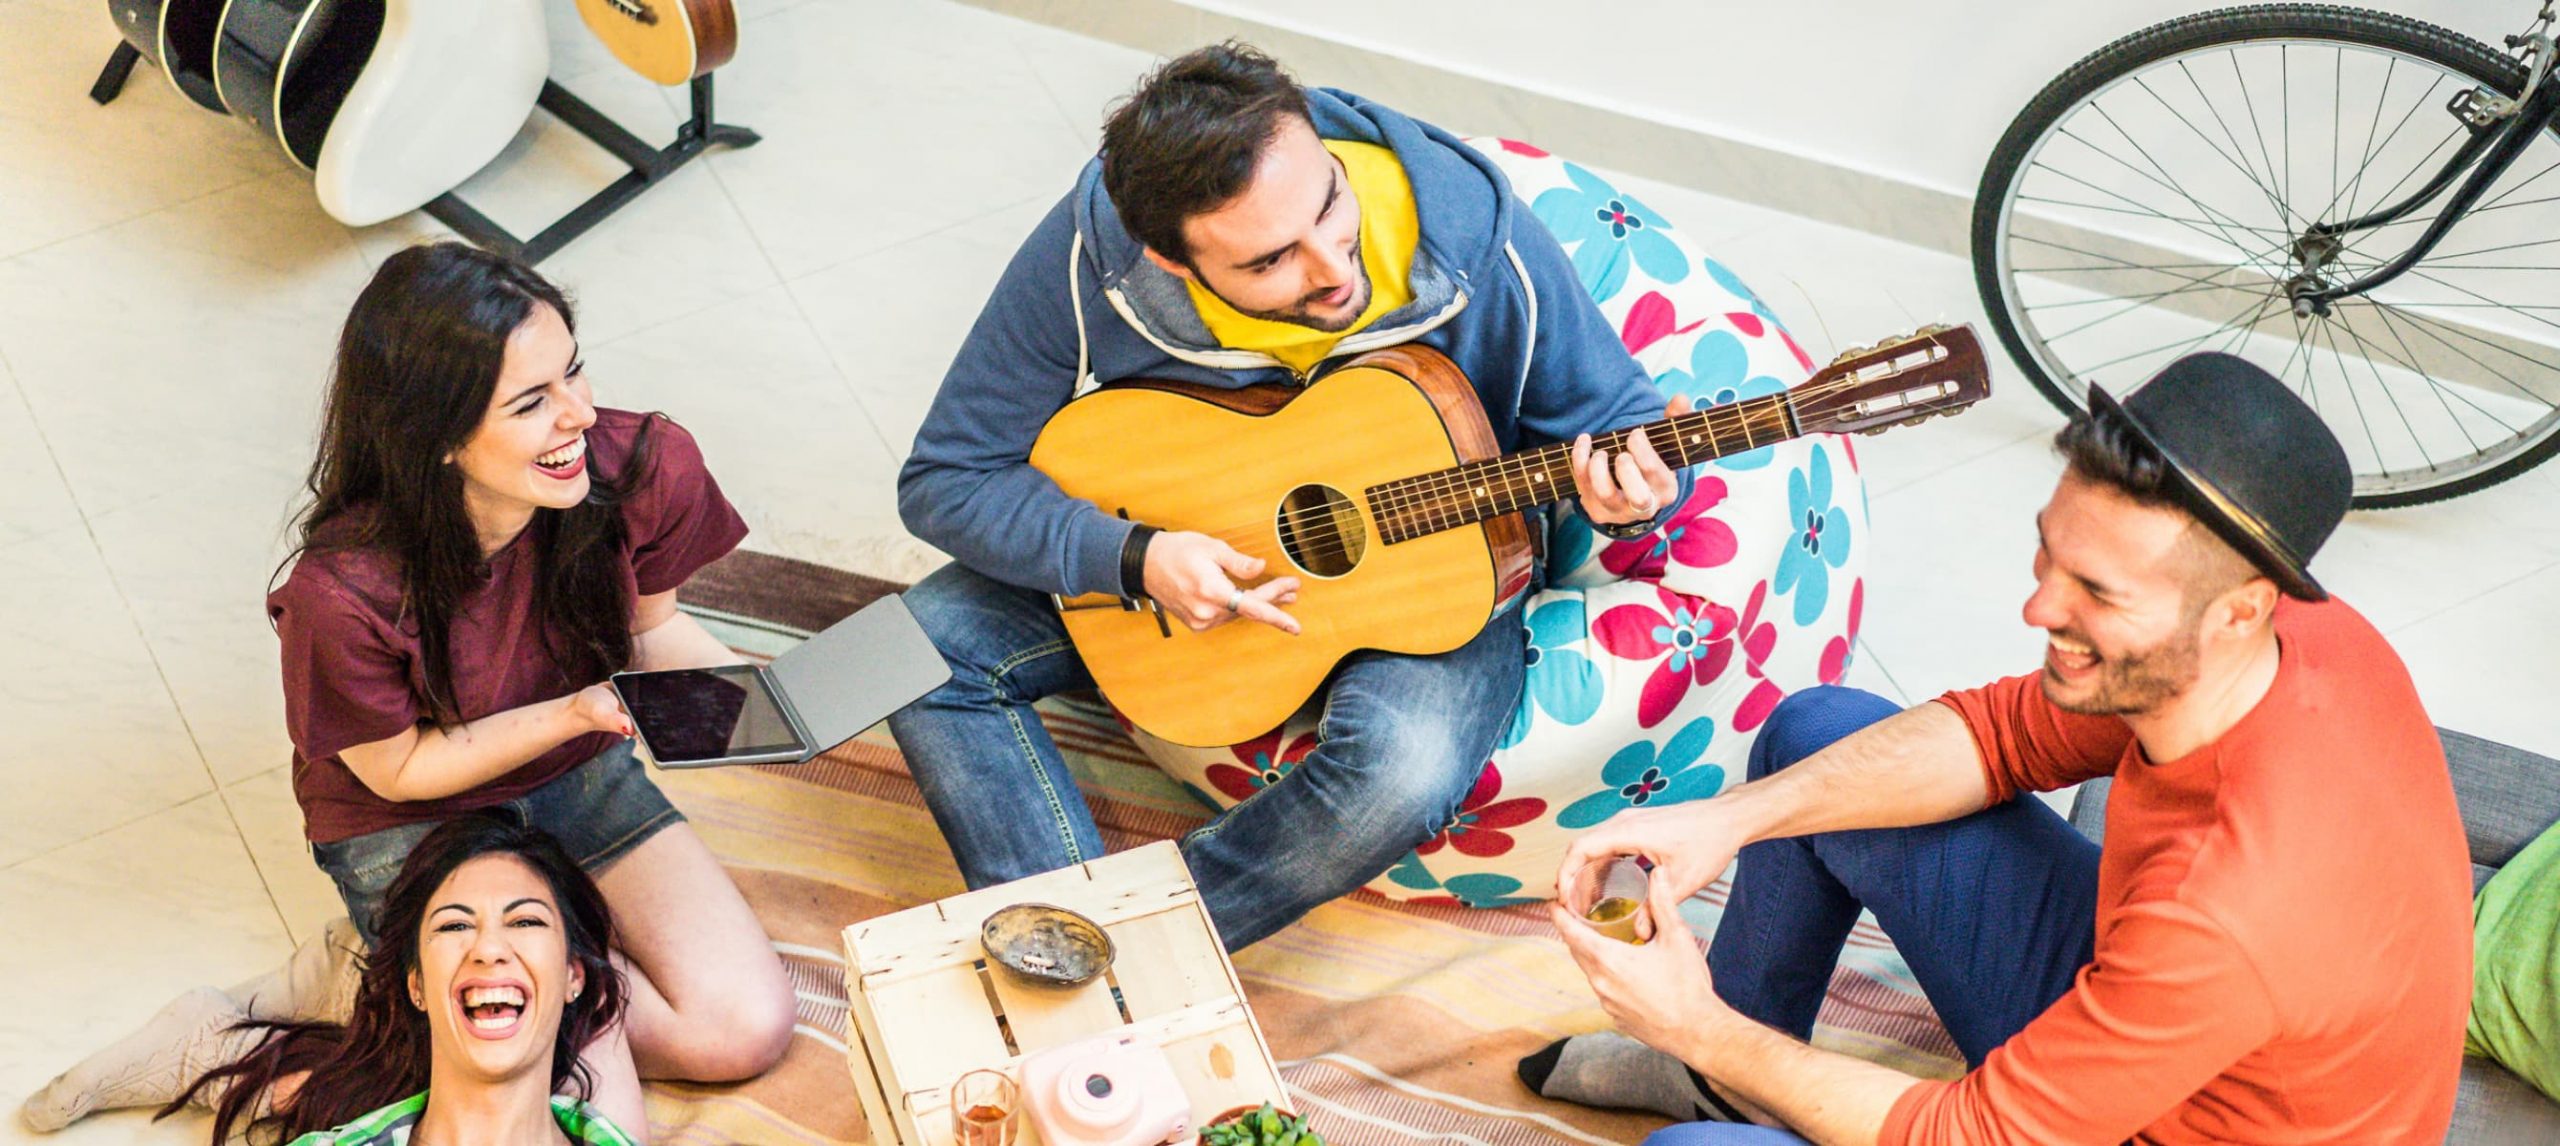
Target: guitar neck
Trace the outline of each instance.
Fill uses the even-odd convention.
[[[1555,502],[1576,493],[1570,443],[1560,443],[1370,487],[1366,492],[1381,541],[1391,544]],[[1639,429],[1668,464],[1678,469],[1794,438],[1801,433],[1787,394],[1781,393],[1714,406],[1685,415],[1593,436],[1594,448],[1616,454]]]

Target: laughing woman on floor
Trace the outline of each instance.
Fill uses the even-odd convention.
[[[385,941],[367,963],[347,1022],[252,1024],[233,1037],[256,1041],[242,1058],[191,1083],[190,1092],[215,1095],[214,1143],[228,1142],[236,1129],[305,1146],[429,1146],[440,1143],[630,1146],[636,1140],[585,1099],[598,1083],[578,1052],[616,1024],[627,1005],[627,987],[608,956],[612,916],[596,886],[549,834],[477,812],[448,821],[419,843],[386,893],[379,919]]]
[[[220,1061],[219,1034],[241,1019],[340,1018],[358,940],[371,941],[387,888],[418,841],[456,815],[498,808],[556,837],[599,886],[620,922],[614,954],[630,981],[623,1022],[583,1049],[603,1111],[641,1131],[639,1079],[736,1080],[776,1063],[793,1037],[793,997],[779,960],[736,886],[633,755],[628,718],[606,680],[614,671],[734,663],[737,657],[674,604],[679,585],[739,542],[746,528],[708,473],[693,438],[669,420],[594,406],[567,299],[531,269],[455,242],[412,247],[388,259],[358,298],[343,331],[294,568],[266,602],[280,639],[294,787],[315,859],[334,881],[352,920],[306,946],[285,970],[227,993],[206,988],[181,997],[140,1032],[90,1058],[26,1101],[26,1122],[50,1130],[96,1109],[167,1102],[176,1082]]]

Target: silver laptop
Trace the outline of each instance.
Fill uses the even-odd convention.
[[[833,625],[767,664],[619,673],[611,677],[646,755],[663,768],[805,762],[857,735],[950,679],[947,664],[898,596],[888,596]]]

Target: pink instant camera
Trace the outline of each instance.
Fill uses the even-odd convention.
[[[1190,1101],[1163,1050],[1129,1034],[1103,1036],[1051,1049],[1022,1062],[1022,1102],[1042,1141],[1050,1146],[1142,1146],[1194,1142]]]

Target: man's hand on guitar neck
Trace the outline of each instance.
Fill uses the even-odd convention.
[[[1216,538],[1196,532],[1162,532],[1148,539],[1144,558],[1145,589],[1164,611],[1198,633],[1240,617],[1264,623],[1294,636],[1300,632],[1299,622],[1279,607],[1295,602],[1300,581],[1294,577],[1280,577],[1250,589],[1240,588],[1236,582],[1260,576],[1267,562],[1244,554]]]
[[[1584,516],[1600,525],[1620,525],[1651,520],[1678,491],[1677,478],[1641,430],[1630,437],[1625,448],[1614,456],[1594,447],[1591,434],[1580,435],[1572,445],[1572,462]],[[1666,406],[1666,417],[1677,417],[1694,411],[1688,395],[1675,396]]]

